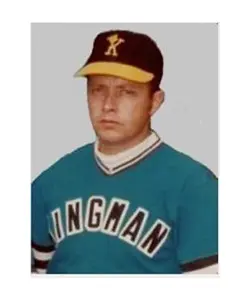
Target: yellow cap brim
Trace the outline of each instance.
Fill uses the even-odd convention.
[[[78,70],[75,74],[76,77],[82,77],[90,75],[108,75],[120,77],[125,79],[143,83],[146,83],[150,81],[154,78],[154,74],[152,73],[147,72],[139,68],[133,66],[120,63],[112,62],[94,62],[96,63],[91,63],[85,66]]]

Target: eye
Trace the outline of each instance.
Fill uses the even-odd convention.
[[[100,87],[94,87],[91,89],[92,93],[101,92],[102,90],[102,88]]]
[[[100,95],[104,93],[104,87],[100,86],[94,86],[90,88],[90,93],[93,95]]]
[[[119,92],[121,92],[121,94],[127,94],[125,95],[135,96],[136,95],[136,91],[135,91],[131,89],[123,89]]]

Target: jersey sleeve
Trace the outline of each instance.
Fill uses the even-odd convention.
[[[218,255],[218,180],[214,174],[210,170],[203,166],[198,166],[191,176],[188,177],[183,188],[181,196],[181,200],[179,205],[177,225],[177,254],[180,265],[184,265],[196,261],[207,260]]]
[[[54,253],[55,247],[52,239],[49,232],[48,220],[47,219],[45,206],[40,183],[39,185],[39,180],[35,180],[31,186],[31,227],[32,249],[32,262],[33,264],[32,269],[35,269],[37,273],[46,273],[47,265]]]

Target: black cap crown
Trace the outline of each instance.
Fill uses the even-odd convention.
[[[86,76],[95,74],[112,75],[138,82],[148,82],[153,81],[159,85],[163,74],[163,57],[156,43],[148,35],[125,30],[114,30],[103,32],[97,35],[94,41],[92,52],[86,63],[76,74],[76,76]]]

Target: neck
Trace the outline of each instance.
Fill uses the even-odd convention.
[[[111,143],[104,141],[100,139],[99,141],[99,145],[98,150],[104,154],[111,155],[113,155],[127,150],[137,145],[147,138],[151,133],[151,129],[147,127],[139,134],[133,138],[126,141],[124,141],[116,143]]]

